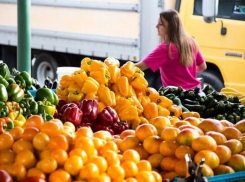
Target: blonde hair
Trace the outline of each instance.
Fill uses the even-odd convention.
[[[180,61],[179,59],[180,64],[184,65],[187,67],[191,66],[193,63],[193,57],[198,51],[198,46],[196,42],[185,30],[178,12],[172,9],[170,9],[164,11],[160,13],[160,18],[163,22],[162,18],[163,18],[168,22],[168,26],[167,39],[169,57],[172,58],[171,55],[170,43],[173,42],[176,46],[179,52],[180,56]]]

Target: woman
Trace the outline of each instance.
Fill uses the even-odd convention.
[[[158,31],[158,34],[161,38],[161,42],[156,49],[141,61],[135,64],[138,67],[143,71],[149,68],[154,72],[160,69],[161,79],[162,83],[165,87],[170,85],[175,86],[180,86],[187,90],[195,88],[197,86],[201,87],[201,82],[196,78],[196,74],[202,72],[206,69],[206,64],[195,40],[185,31],[183,26],[179,15],[177,11],[171,9],[169,10],[163,11],[160,15],[159,21],[156,27]]]

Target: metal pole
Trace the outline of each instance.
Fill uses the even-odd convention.
[[[17,0],[18,4],[18,37],[17,56],[17,69],[20,71],[27,71],[30,75],[31,73],[31,51],[30,42],[31,38],[30,19],[31,0]]]

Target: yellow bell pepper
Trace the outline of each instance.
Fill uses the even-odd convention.
[[[157,104],[163,107],[167,108],[173,105],[173,101],[164,96],[159,96],[159,97],[156,102]]]
[[[83,86],[82,89],[82,93],[86,94],[91,93],[97,93],[99,87],[99,83],[94,79],[92,77],[88,77],[86,81],[85,81]]]
[[[104,85],[102,84],[101,84],[98,91],[98,94],[100,102],[102,102],[107,106],[111,106],[111,107],[116,105],[116,100],[115,95],[113,91],[110,91],[110,89]]]
[[[71,76],[72,80],[78,84],[81,86],[79,87],[82,87],[84,83],[87,78],[87,75],[85,71],[81,69],[82,70],[78,70],[74,72]]]
[[[108,69],[108,70],[110,73],[111,78],[110,78],[109,82],[112,83],[116,83],[118,78],[121,76],[120,69],[121,68],[119,68],[115,65],[110,65]]]
[[[129,88],[128,90],[129,85],[128,78],[126,76],[123,76],[119,77],[116,83],[120,93],[122,93],[120,94],[126,97],[128,96],[128,94]]]
[[[149,96],[149,98],[150,98],[152,102],[156,102],[159,97],[159,94],[155,88],[149,87],[145,90],[144,94],[147,96]]]
[[[68,98],[68,102],[74,102],[75,101],[79,102],[83,99],[84,95],[83,93],[78,90],[71,92],[69,92],[68,96],[67,100]]]
[[[188,117],[193,117],[200,118],[200,114],[197,112],[193,112],[195,111],[191,112],[184,112],[181,114],[182,118],[182,119],[186,119]]]
[[[92,60],[91,63],[90,68],[90,72],[98,70],[102,68],[104,68],[108,69],[108,66],[104,63],[98,60]]]
[[[132,97],[128,97],[128,99],[131,103],[132,105],[136,107],[139,114],[141,114],[143,111],[143,107],[139,101],[136,96],[130,96]]]
[[[79,84],[74,82],[75,83],[70,84],[68,88],[68,92],[70,93],[71,92],[80,91],[82,87],[81,88]]]
[[[100,112],[106,107],[104,103],[103,102],[99,102],[99,107],[98,105],[99,111]]]
[[[56,94],[59,95],[63,96],[67,96],[69,92],[68,93],[68,88],[66,87],[64,87],[60,85],[56,88]]]
[[[131,96],[136,96],[136,94],[134,89],[131,84],[130,86],[129,84],[128,89],[128,94],[129,98]]]
[[[110,88],[111,88],[111,89],[115,94],[120,93],[119,88],[118,90],[117,84],[112,84]]]
[[[181,107],[176,105],[171,105],[173,106],[168,107],[169,112],[170,110],[170,115],[173,116],[180,117],[182,113],[182,108]]]
[[[141,94],[143,95],[139,95],[138,98],[139,101],[144,108],[148,103],[152,102],[151,101],[150,98],[148,96]]]
[[[99,101],[99,97],[94,93],[90,93],[86,94],[86,95],[84,99],[90,100],[88,99],[94,99],[98,101]]]
[[[144,108],[143,114],[145,117],[145,118],[149,120],[158,116],[158,111],[157,104],[153,102],[151,102],[147,104]]]
[[[143,76],[143,78],[145,74],[144,73],[140,68],[136,67],[134,76],[135,74],[139,74]]]
[[[161,116],[169,116],[170,115],[170,111],[166,108],[159,105],[157,105],[158,111],[158,115]]]
[[[119,60],[118,60],[113,57],[109,57],[105,59],[104,63],[109,67],[113,65],[114,66],[118,67],[119,69],[120,64]]]
[[[61,95],[57,95],[59,100],[63,100],[67,102],[68,100],[68,95],[65,96]]]
[[[149,121],[144,117],[141,116],[136,119],[130,121],[131,123],[131,128],[135,130],[139,125],[149,123]]]
[[[86,72],[90,71],[90,68],[92,60],[90,58],[86,57],[83,59],[82,58],[81,65],[81,69],[82,69]]]
[[[133,62],[129,61],[127,62],[123,65],[122,65],[120,69],[121,69],[121,73],[122,75],[127,77],[129,78],[133,77],[134,73],[136,72],[136,68],[137,68],[134,64]]]
[[[148,85],[148,83],[146,79],[140,74],[134,74],[134,77],[132,77],[132,81],[130,83],[134,88],[139,90],[141,91],[145,91],[147,89]]]
[[[110,78],[110,73],[107,68],[100,68],[97,70],[92,71],[92,70],[89,72],[89,76],[95,79],[98,83],[103,84],[107,84],[108,82],[111,77]]]
[[[118,113],[119,118],[121,121],[125,121],[137,119],[139,117],[138,114],[137,109],[136,107],[131,105],[130,107],[127,107],[122,110]]]
[[[59,85],[63,87],[67,87],[72,83],[74,82],[71,77],[71,75],[63,75],[61,78],[60,83],[59,81]]]
[[[8,116],[14,123],[14,126],[20,126],[21,127],[25,124],[26,120],[24,116],[20,113],[20,111],[17,112],[15,111],[11,112],[10,112]]]
[[[125,98],[120,96],[116,96],[117,100],[116,98],[116,104],[114,108],[117,112],[118,113],[122,111],[124,109],[131,106],[132,105],[130,101],[129,100]]]

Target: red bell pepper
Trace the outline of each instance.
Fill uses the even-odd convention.
[[[66,109],[66,108],[71,107],[77,107],[78,108],[77,104],[73,103],[68,103],[64,105],[61,107],[61,108],[59,113],[63,114]]]
[[[115,134],[121,134],[122,132],[123,131],[127,129],[129,129],[129,128],[128,124],[124,121],[119,121],[121,122],[117,122],[112,125],[112,130],[113,130]]]
[[[65,122],[69,121],[70,122],[74,124],[75,126],[80,124],[82,120],[83,112],[76,106],[74,107],[67,107],[64,112],[62,117],[62,121]]]
[[[83,117],[82,122],[85,123],[93,123],[97,118],[99,110],[99,104],[97,100],[93,99],[85,99],[81,102],[81,106],[80,109],[81,109],[83,113]]]
[[[114,135],[114,131],[112,130],[110,126],[104,126],[100,124],[96,123],[98,124],[95,124],[92,128],[93,132],[96,132],[102,130],[108,131],[113,135]]]
[[[112,107],[108,106],[104,108],[98,115],[98,122],[104,126],[112,126],[114,123],[118,123],[119,121],[119,120],[118,116],[116,112]]]

